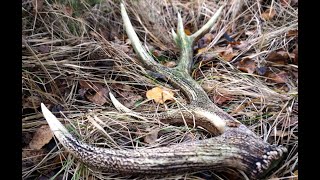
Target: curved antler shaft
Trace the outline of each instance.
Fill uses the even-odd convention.
[[[286,150],[285,148],[272,146],[260,140],[253,134],[249,135],[246,132],[246,128],[243,124],[237,128],[228,128],[223,135],[200,141],[187,142],[166,147],[162,147],[150,149],[122,150],[117,150],[95,147],[86,143],[81,142],[74,138],[48,109],[41,103],[42,111],[50,127],[57,138],[65,148],[75,156],[89,166],[104,171],[131,174],[167,174],[181,172],[186,172],[200,170],[222,170],[226,168],[232,168],[244,171],[252,179],[256,179],[262,174],[267,172],[270,168],[276,164]]]

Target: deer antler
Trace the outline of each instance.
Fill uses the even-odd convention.
[[[268,144],[258,137],[244,125],[222,110],[213,103],[201,87],[189,74],[191,69],[193,53],[192,46],[196,39],[211,28],[220,15],[223,7],[220,7],[213,17],[199,30],[195,33],[189,36],[185,34],[181,17],[178,13],[178,22],[177,33],[171,31],[176,45],[181,49],[181,54],[177,66],[173,68],[168,68],[157,63],[148,53],[142,45],[132,26],[124,6],[121,2],[121,13],[123,20],[125,29],[135,51],[139,56],[140,60],[147,69],[163,74],[173,86],[180,89],[189,100],[189,104],[186,105],[189,110],[181,110],[184,118],[188,124],[195,124],[204,128],[217,136],[208,139],[192,142],[187,142],[170,146],[151,149],[125,150],[117,150],[95,147],[85,143],[80,142],[70,134],[49,110],[41,103],[42,111],[52,131],[64,147],[87,165],[110,172],[130,173],[157,174],[183,172],[189,171],[230,168],[241,170],[247,174],[251,179],[261,178],[280,161],[283,156],[283,153],[287,151],[284,147]],[[172,110],[164,113],[160,113],[160,117],[164,122],[173,123],[182,118],[180,113],[176,110]],[[118,109],[128,112],[131,111],[117,102],[111,93],[111,98]]]

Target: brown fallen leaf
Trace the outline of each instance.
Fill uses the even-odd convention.
[[[190,30],[191,29],[186,28],[185,27],[184,31],[186,35],[191,35],[192,34]]]
[[[96,104],[101,105],[105,104],[107,102],[107,98],[106,98],[108,93],[109,93],[108,89],[107,89],[103,87],[101,88],[93,95],[88,95],[86,96],[88,100]]]
[[[288,64],[288,61],[290,57],[289,58],[289,53],[285,51],[281,51],[283,50],[279,51],[274,51],[272,52],[267,56],[266,61],[273,62],[279,64],[285,65]]]
[[[270,20],[276,15],[276,11],[272,8],[271,10],[269,9],[268,9],[264,12],[261,14],[261,17],[265,20],[269,21]]]
[[[107,102],[107,98],[105,97],[108,97],[109,90],[104,87],[100,84],[93,84],[92,82],[80,80],[79,83],[81,88],[80,88],[78,92],[81,97],[85,96],[88,100],[96,104],[101,105],[102,105]],[[93,91],[93,93],[88,93],[88,89],[89,90]]]
[[[288,76],[286,72],[284,71],[280,71],[282,72],[276,73],[269,72],[267,75],[267,77],[269,77],[271,81],[275,82],[276,83],[286,83],[288,79]]]
[[[207,47],[211,42],[215,36],[215,35],[211,33],[209,33],[205,34],[202,38],[200,38],[197,43],[197,48],[200,49]]]
[[[296,46],[292,53],[294,54],[293,63],[294,64],[296,64],[297,66],[298,62],[298,44],[296,44]]]
[[[163,55],[162,51],[156,49],[155,48],[152,52],[153,55],[157,57],[161,57],[159,56]]]
[[[216,94],[218,95],[216,95],[213,97],[214,101],[214,103],[219,104],[217,105],[222,105],[224,102],[232,100],[234,98],[230,97],[231,96]]]
[[[247,49],[250,44],[249,45],[248,41],[239,41],[239,43],[231,46],[236,49],[240,50],[244,51],[243,50]]]
[[[29,147],[32,149],[40,150],[38,149],[40,149],[45,145],[51,140],[53,136],[49,126],[47,125],[42,125],[42,126],[38,128],[29,144]]]
[[[165,89],[160,87],[156,87],[152,89],[147,91],[146,94],[147,99],[152,100],[153,100],[157,103],[164,104],[165,101],[169,100],[173,100],[174,98],[174,93],[169,89]]]
[[[223,47],[215,47],[213,51],[214,53],[219,55],[223,60],[228,61],[232,60],[232,58],[238,55],[238,52],[233,50],[233,48],[231,44],[227,45],[229,46]]]
[[[93,89],[94,86],[92,82],[81,80],[79,82],[81,88],[84,88],[87,89],[85,88],[89,89]]]
[[[256,64],[255,61],[251,60],[253,59],[247,58],[245,58],[240,61],[239,62],[237,66],[238,69],[242,71],[246,72],[250,74],[254,74],[252,73],[254,72],[256,68]]]
[[[144,142],[149,143],[147,144],[152,144],[156,142],[158,135],[159,129],[154,129],[156,130],[153,130],[145,136],[144,137]]]
[[[234,58],[233,57],[237,56],[238,54],[238,53],[231,51],[226,51],[222,52],[219,54],[222,59],[229,62],[230,61]]]
[[[298,30],[296,29],[294,30],[289,30],[286,35],[287,37],[291,37],[294,36],[294,37],[298,36]]]

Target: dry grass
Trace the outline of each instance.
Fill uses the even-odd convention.
[[[28,145],[33,133],[42,125],[46,124],[40,112],[40,101],[61,113],[56,113],[69,129],[82,140],[93,145],[119,149],[150,148],[210,137],[204,130],[185,127],[177,127],[162,123],[155,119],[138,117],[134,118],[130,115],[117,112],[108,98],[103,106],[91,102],[81,94],[79,81],[85,81],[97,86],[101,85],[111,92],[123,103],[131,109],[141,112],[154,112],[177,107],[185,101],[183,95],[176,91],[177,100],[169,103],[165,106],[156,104],[151,101],[145,101],[145,94],[147,90],[159,85],[170,88],[170,85],[160,80],[152,78],[139,62],[130,45],[123,29],[118,0],[98,1],[61,1],[23,0],[22,19],[23,34],[22,57],[23,111],[22,128],[24,150],[22,177],[27,180],[46,177],[86,179],[126,179],[131,177],[112,173],[100,173],[87,168],[61,148],[52,142],[41,150],[31,150]],[[285,71],[290,75],[285,83],[281,84],[285,90],[265,76],[241,72],[236,67],[238,62],[244,57],[250,57],[259,65],[266,65],[266,57],[273,51],[280,49],[292,52],[292,47],[297,41],[297,37],[287,36],[288,31],[297,29],[297,6],[285,6],[276,1],[227,0],[214,2],[206,0],[194,1],[163,0],[147,1],[141,0],[125,2],[129,15],[139,37],[151,52],[156,51],[162,53],[158,59],[164,62],[178,57],[179,53],[171,38],[171,28],[175,29],[177,20],[176,12],[180,11],[187,28],[193,32],[204,24],[221,4],[227,4],[224,12],[214,30],[214,38],[201,55],[195,56],[193,75],[213,99],[218,95],[233,96],[231,100],[219,106],[245,124],[271,144],[281,144],[289,148],[289,152],[283,164],[271,174],[267,178],[293,179],[298,163],[298,123],[298,95],[297,91],[298,79],[292,75],[299,67],[293,64],[275,65],[270,68],[274,72]],[[216,56],[214,51],[215,47],[227,46],[223,36],[224,32],[231,32],[231,36],[237,40],[245,41],[248,45],[240,51],[229,63]],[[203,172],[160,177],[166,179],[204,179],[208,177],[227,179],[223,174],[207,171]],[[271,6],[277,12],[272,21],[264,21],[260,15]],[[150,144],[144,142],[144,137],[155,131],[159,131],[157,140]],[[31,3],[38,2],[37,8]]]

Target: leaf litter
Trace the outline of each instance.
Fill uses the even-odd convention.
[[[53,136],[49,126],[48,125],[44,125],[40,127],[39,127],[35,133],[32,139],[29,144],[29,147],[32,149],[34,149],[38,150],[42,148],[45,145],[51,140]]]
[[[163,104],[168,100],[174,100],[174,93],[169,89],[167,89],[159,87],[156,87],[152,88],[153,89],[147,91],[146,94],[147,99],[152,100],[153,100],[157,103]]]
[[[160,88],[147,99],[151,100],[140,104],[138,110],[144,113],[154,113],[155,109],[159,111],[164,110],[153,103],[162,104],[183,98],[182,92],[169,93],[173,90],[166,90],[161,87],[170,87],[161,80],[161,75],[153,72],[159,78],[149,79],[146,75],[146,71],[139,63],[124,31],[117,3],[111,0],[92,5],[82,1],[76,4],[55,2],[55,5],[48,2],[36,0],[32,1],[23,1],[23,37],[40,60],[41,64],[24,45],[22,50],[23,86],[24,91],[23,100],[25,106],[31,108],[23,114],[23,131],[33,132],[43,125],[43,119],[38,116],[39,102],[45,102],[54,107],[61,104],[66,117],[73,127],[73,131],[89,142],[102,147],[109,146],[112,142],[96,131],[86,118],[88,114],[95,112],[102,122],[101,126],[112,138],[120,148],[160,147],[169,144],[181,143],[187,135],[192,140],[209,138],[199,130],[191,130],[159,123],[156,118],[132,119],[116,111],[108,97],[109,91],[114,92],[121,103],[127,107],[134,108],[137,103],[144,100],[150,87]],[[220,107],[254,130],[271,144],[282,144],[292,149],[284,164],[269,177],[289,178],[294,172],[297,150],[297,110],[298,102],[297,98],[298,54],[297,0],[289,1],[239,1],[237,7],[235,2],[220,2],[227,4],[227,8],[214,29],[199,39],[194,48],[196,56],[193,77],[201,83],[211,99]],[[176,15],[171,6],[163,1],[157,1],[150,4],[145,1],[132,2],[128,0],[127,4],[139,37],[145,47],[150,47],[150,52],[167,67],[175,67],[178,51],[173,42],[170,33],[172,28],[176,28]],[[190,2],[186,6],[184,2],[172,1],[172,5],[178,8],[187,24],[186,33],[190,33],[201,27],[217,8],[218,4],[208,1],[202,3]],[[23,178],[35,178],[45,175],[51,176],[45,171],[61,167],[61,157],[68,157],[61,151],[43,159],[46,152],[40,143],[31,155],[30,147],[23,148],[24,160],[34,157],[42,157],[33,163],[44,162],[35,168],[30,164],[24,164],[22,174]],[[197,179],[195,174],[172,175],[166,179]],[[146,127],[160,127],[161,139],[155,139],[157,133],[146,131]],[[80,174],[74,165],[78,162],[71,162],[72,165],[66,167],[71,174]],[[100,178],[101,174],[90,171],[84,177]],[[167,103],[168,109],[176,107],[178,103]],[[31,4],[37,1],[41,5],[37,7]],[[162,134],[162,130],[167,128],[172,130]],[[51,157],[58,160],[54,163],[50,162]],[[103,174],[107,178],[115,175]],[[224,38],[226,32],[230,39]],[[274,137],[274,129],[278,130]],[[130,86],[124,88],[121,84]],[[120,174],[117,178],[123,178]]]

